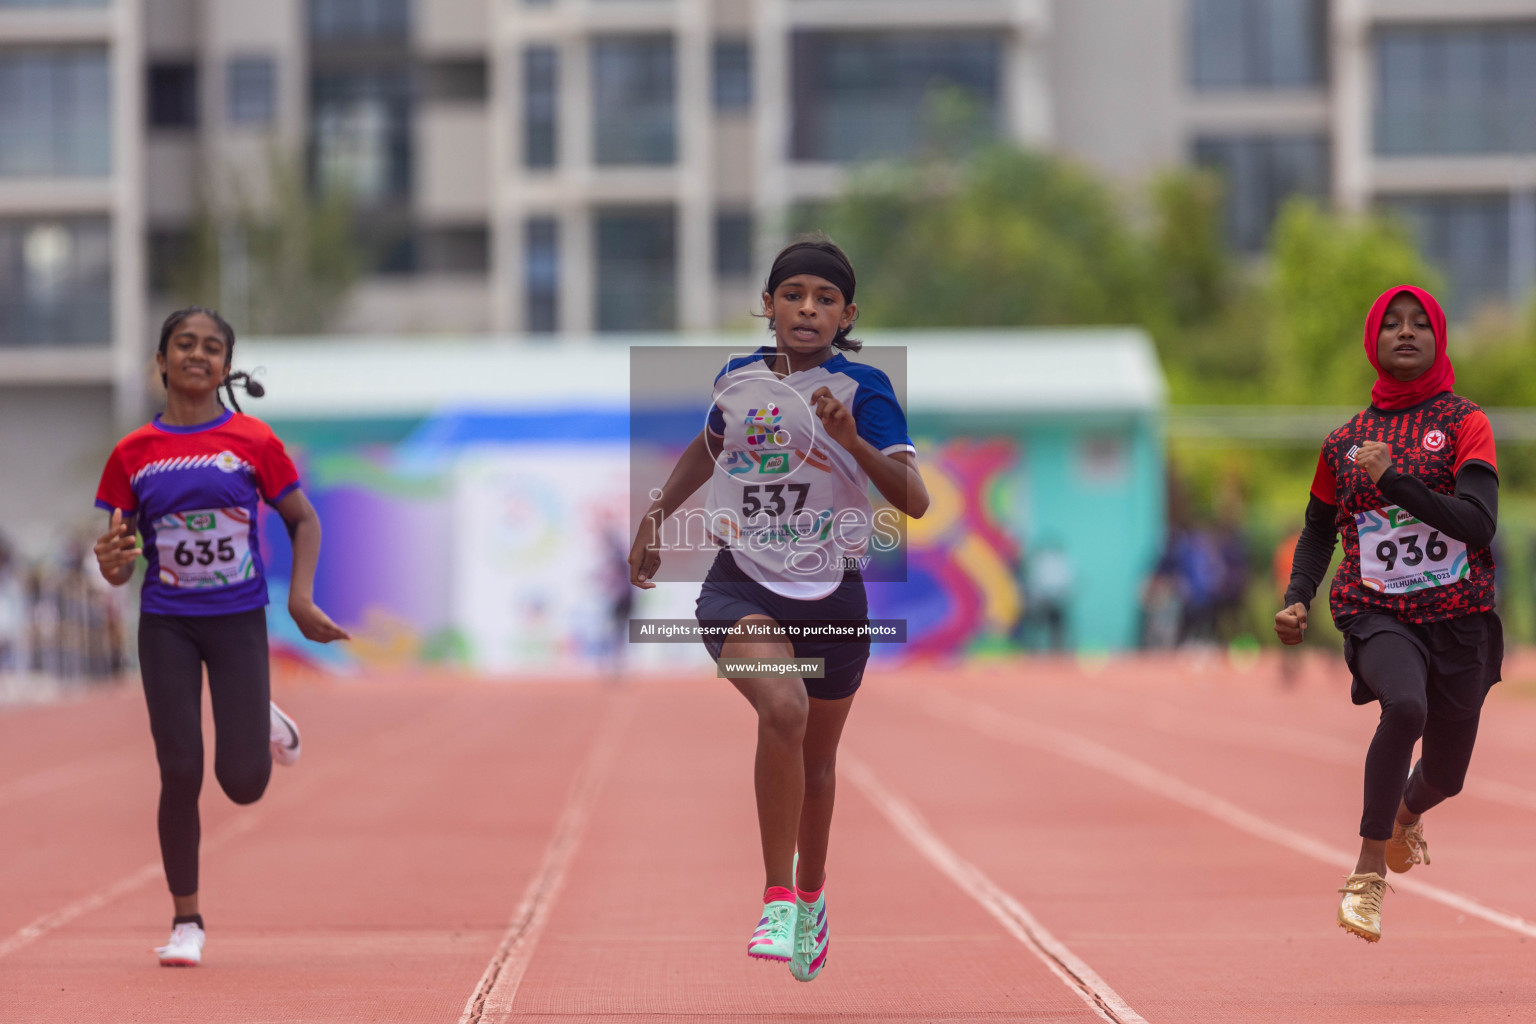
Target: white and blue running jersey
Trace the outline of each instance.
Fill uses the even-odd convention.
[[[831,594],[843,579],[845,565],[859,565],[878,526],[880,538],[896,539],[897,518],[886,511],[887,520],[877,523],[869,497],[869,478],[849,451],[826,435],[809,399],[823,386],[853,414],[859,436],[884,455],[915,450],[908,435],[906,418],[887,376],[875,367],[850,361],[840,352],[818,366],[779,377],[765,362],[777,349],[767,345],[751,355],[732,359],[716,378],[707,429],[722,440],[722,450],[706,494],[706,506],[713,535],[730,549],[742,571],[777,595],[811,601]]]

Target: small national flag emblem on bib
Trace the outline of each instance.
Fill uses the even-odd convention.
[[[1446,435],[1437,428],[1426,433],[1422,439],[1422,444],[1425,449],[1433,452],[1437,452],[1443,449],[1446,443]]]

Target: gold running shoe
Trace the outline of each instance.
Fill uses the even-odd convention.
[[[1394,822],[1393,835],[1386,845],[1386,862],[1390,871],[1398,873],[1407,872],[1415,863],[1430,864],[1430,859],[1423,833],[1423,816],[1408,826]]]
[[[1374,872],[1348,875],[1344,887],[1336,891],[1344,894],[1337,915],[1337,920],[1340,926],[1370,942],[1380,941],[1380,929],[1381,907],[1385,892],[1390,886],[1382,876]]]

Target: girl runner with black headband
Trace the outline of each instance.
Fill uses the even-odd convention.
[[[95,505],[111,513],[108,528],[94,546],[101,573],[114,586],[128,583],[140,554],[147,558],[138,635],[139,660],[161,779],[158,825],[163,864],[174,907],[171,939],[157,950],[162,966],[198,965],[206,939],[198,897],[199,798],[204,766],[200,701],[205,664],[216,737],[214,773],[230,800],[247,805],[263,796],[274,761],[291,765],[300,753],[297,725],[270,700],[266,619],[267,589],[256,527],[258,502],[268,501],[285,520],[294,552],[288,609],[305,637],[316,642],[350,639],[313,601],[313,583],[321,539],[319,517],[299,487],[298,475],[281,442],[263,422],[239,413],[232,386],[243,382],[249,394],[260,397],[261,385],[231,370],[234,330],[215,311],[192,306],[169,315],[162,328],[156,359],[167,391],[166,411],[116,444],[102,475]],[[234,412],[219,402],[219,388],[225,388]]]
[[[762,911],[747,948],[751,957],[789,963],[793,977],[810,982],[825,966],[829,942],[824,886],[839,739],[869,656],[868,607],[860,566],[874,528],[869,484],[905,515],[921,517],[929,505],[902,409],[884,372],[844,356],[862,345],[848,337],[857,315],[854,269],[836,244],[821,238],[792,243],[775,259],[762,298],[775,344],[729,362],[716,379],[707,425],[688,447],[641,523],[628,560],[634,585],[649,589],[660,564],[660,524],[701,486],[709,484],[707,508],[720,550],[696,601],[707,647],[754,709],[758,719],[755,785],[766,879]],[[821,677],[727,663],[822,658]],[[853,637],[847,641],[806,637],[836,632]],[[711,637],[711,627],[731,632]]]
[[[1274,626],[1284,644],[1302,643],[1311,601],[1330,564],[1337,535],[1343,535],[1345,552],[1329,593],[1333,618],[1344,635],[1354,703],[1381,702],[1379,724],[1366,756],[1361,855],[1346,881],[1336,919],[1343,928],[1371,942],[1379,940],[1387,871],[1403,872],[1428,860],[1422,814],[1461,790],[1469,764],[1485,694],[1500,677],[1503,648],[1501,623],[1494,609],[1494,562],[1490,547],[1496,527],[1499,482],[1494,438],[1488,419],[1475,403],[1453,393],[1454,373],[1446,352],[1446,319],[1434,296],[1411,285],[1384,292],[1369,309],[1364,338],[1366,354],[1378,374],[1370,406],[1328,437],[1321,451],[1289,584]],[[1422,737],[1421,759],[1409,769],[1415,744]]]

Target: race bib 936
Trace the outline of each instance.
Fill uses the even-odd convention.
[[[1445,536],[1396,505],[1355,514],[1359,540],[1361,584],[1368,589],[1385,594],[1399,595],[1454,583],[1470,574],[1466,543]]]

